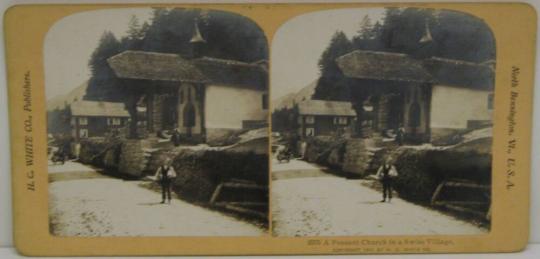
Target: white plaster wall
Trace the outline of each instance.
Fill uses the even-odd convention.
[[[265,92],[259,90],[242,88],[233,86],[213,85],[208,85],[206,89],[205,114],[205,127],[211,129],[242,129],[242,120],[267,120],[268,114],[268,110],[262,110],[262,97]]]
[[[491,92],[489,91],[470,89],[439,85],[434,86],[432,91],[431,112],[430,119],[432,128],[444,128],[463,129],[467,127],[467,120],[492,120],[492,111],[488,109],[488,96]]]

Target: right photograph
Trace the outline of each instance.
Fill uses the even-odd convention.
[[[295,17],[280,27],[272,42],[270,79],[272,117],[271,208],[273,236],[348,236],[371,235],[467,235],[487,234],[490,230],[491,214],[492,140],[496,52],[496,40],[488,25],[481,19],[466,13],[448,10],[411,8],[352,8],[315,12]]]

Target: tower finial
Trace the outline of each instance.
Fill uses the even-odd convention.
[[[419,39],[419,43],[425,43],[433,41],[433,39],[430,30],[429,24],[427,19],[426,17],[425,24],[425,30],[424,34],[420,40]]]
[[[190,43],[206,43],[205,39],[202,36],[199,29],[198,24],[198,18],[196,18],[194,22],[194,32],[192,37],[190,41]]]

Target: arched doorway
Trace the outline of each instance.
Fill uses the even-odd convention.
[[[196,121],[196,113],[194,105],[190,102],[189,102],[185,104],[182,115],[183,115],[183,125],[186,129],[186,134],[190,137],[192,133],[192,129],[195,125]]]
[[[169,95],[164,96],[162,112],[162,130],[169,130],[174,129],[177,122],[177,111],[178,99],[176,95],[171,94]]]
[[[410,104],[409,111],[408,125],[411,129],[411,133],[415,136],[419,126],[420,128],[421,120],[421,109],[420,104],[415,99],[411,105]]]
[[[387,129],[391,129],[396,130],[403,124],[403,118],[404,110],[403,112],[404,107],[403,98],[401,94],[393,94],[390,99],[388,105],[388,112],[386,124],[387,125]]]

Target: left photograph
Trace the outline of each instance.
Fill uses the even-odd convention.
[[[45,88],[47,101],[49,198],[49,227],[51,235],[60,236],[255,236],[268,235],[268,173],[269,169],[268,90],[268,43],[263,31],[255,22],[238,14],[216,10],[167,8],[118,8],[84,12],[65,17],[54,25],[46,36],[44,48]]]

